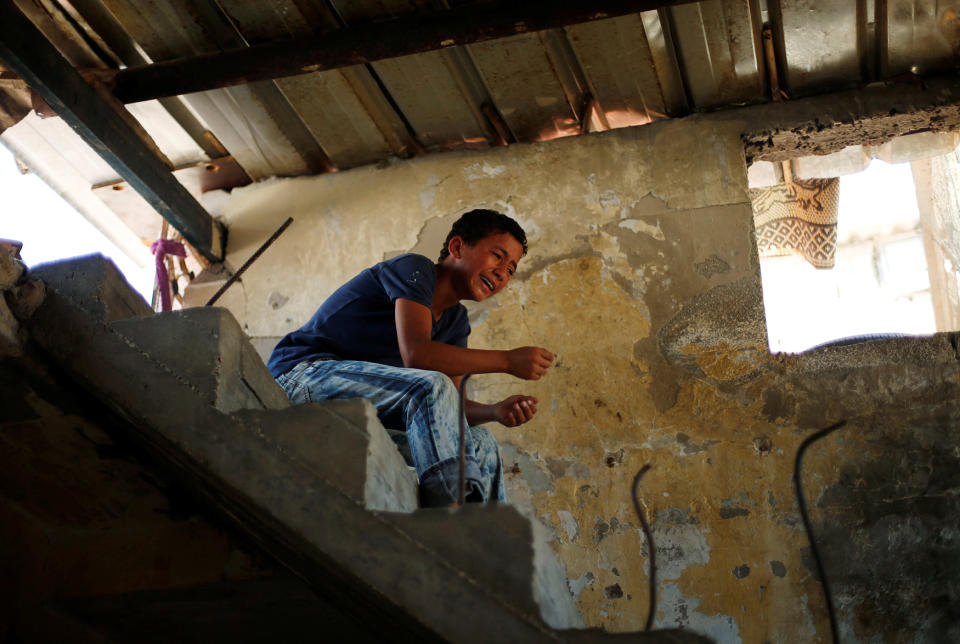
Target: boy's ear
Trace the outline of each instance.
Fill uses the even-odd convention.
[[[463,249],[465,243],[462,237],[458,236],[454,236],[449,240],[447,248],[451,256],[457,259],[461,257]]]

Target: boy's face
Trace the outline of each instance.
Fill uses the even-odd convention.
[[[458,237],[451,239],[451,255],[460,278],[459,299],[481,301],[496,294],[507,285],[523,255],[523,248],[519,241],[509,233],[494,233],[479,240],[472,246]]]

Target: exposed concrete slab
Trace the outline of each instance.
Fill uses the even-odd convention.
[[[503,606],[475,587],[450,566],[425,556],[423,544],[382,518],[368,512],[344,482],[344,470],[353,467],[363,473],[362,460],[366,447],[359,432],[346,430],[336,452],[310,447],[332,435],[320,422],[310,424],[312,435],[291,422],[291,417],[316,413],[316,407],[294,407],[278,411],[242,411],[237,417],[225,416],[200,398],[186,382],[166,366],[155,362],[110,326],[94,320],[72,302],[53,291],[35,318],[30,330],[45,349],[97,394],[139,425],[145,439],[203,487],[262,544],[325,593],[340,592],[348,602],[359,602],[352,610],[374,610],[375,605],[399,621],[405,613],[452,639],[465,639],[492,621],[500,622],[499,638],[516,631],[534,634],[544,630],[525,615],[502,619]],[[110,370],[93,368],[105,354],[112,357]],[[331,456],[340,469],[327,472]],[[425,589],[444,589],[436,596]]]
[[[32,276],[39,278],[50,285],[54,285],[61,294],[74,300],[84,309],[105,322],[132,317],[152,315],[153,311],[138,293],[132,288],[114,264],[98,254],[93,254],[66,261],[38,265],[31,269]]]
[[[877,339],[862,341],[846,340],[797,355],[797,372],[807,375],[822,375],[828,372],[849,371],[852,364],[862,368],[871,368],[910,365],[918,367],[929,367],[945,366],[953,368],[958,367],[958,333],[940,333],[927,337],[912,337]]]
[[[897,415],[915,412],[929,417],[902,421],[905,430],[934,419],[939,423],[955,424],[956,406],[960,389],[960,333],[940,333],[926,338],[890,338],[829,346],[794,356],[776,356],[776,368],[783,370],[781,376],[761,393],[764,404],[763,413],[770,419],[793,417],[800,428],[822,428],[841,420],[871,419],[870,423],[885,422]]]
[[[157,361],[166,365],[190,383],[209,403],[224,413],[251,408],[282,409],[290,405],[285,394],[275,381],[231,313],[223,308],[201,307],[162,313],[145,317],[115,321],[112,326]]]
[[[954,150],[960,140],[960,135],[956,132],[929,132],[925,131],[898,137],[880,146],[853,145],[827,155],[798,157],[792,160],[795,177],[802,179],[831,178],[857,173],[865,169],[874,157],[892,164],[916,161],[946,154]]]
[[[960,81],[952,75],[925,79],[920,83],[875,83],[860,89],[819,96],[733,109],[696,117],[714,120],[741,120],[744,124],[743,140],[748,164],[755,160],[779,161],[800,156],[829,154],[854,145],[880,146],[899,136],[921,132],[950,132],[960,129]]]

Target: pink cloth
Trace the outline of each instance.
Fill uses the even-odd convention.
[[[172,308],[169,276],[166,268],[165,259],[166,255],[172,255],[185,258],[186,254],[185,246],[181,243],[172,240],[158,239],[150,245],[150,251],[155,255],[156,263],[156,278],[161,298],[161,311],[168,311]]]

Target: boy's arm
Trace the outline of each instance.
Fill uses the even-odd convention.
[[[465,415],[469,425],[478,425],[495,421],[507,427],[514,427],[526,423],[536,414],[538,399],[534,397],[525,395],[514,395],[497,403],[489,404],[481,403],[467,399],[465,407]],[[461,375],[450,377],[459,392],[462,380]]]
[[[538,400],[534,397],[522,395],[516,395],[494,404],[485,404],[467,400],[465,413],[468,423],[472,426],[495,421],[507,427],[514,427],[529,421],[536,414]]]
[[[400,352],[405,366],[442,372],[450,376],[459,376],[465,373],[507,373],[523,379],[537,380],[546,372],[553,360],[553,353],[538,347],[522,347],[510,350],[484,350],[463,348],[431,340],[432,322],[432,311],[425,305],[399,297],[395,302],[395,321]]]

